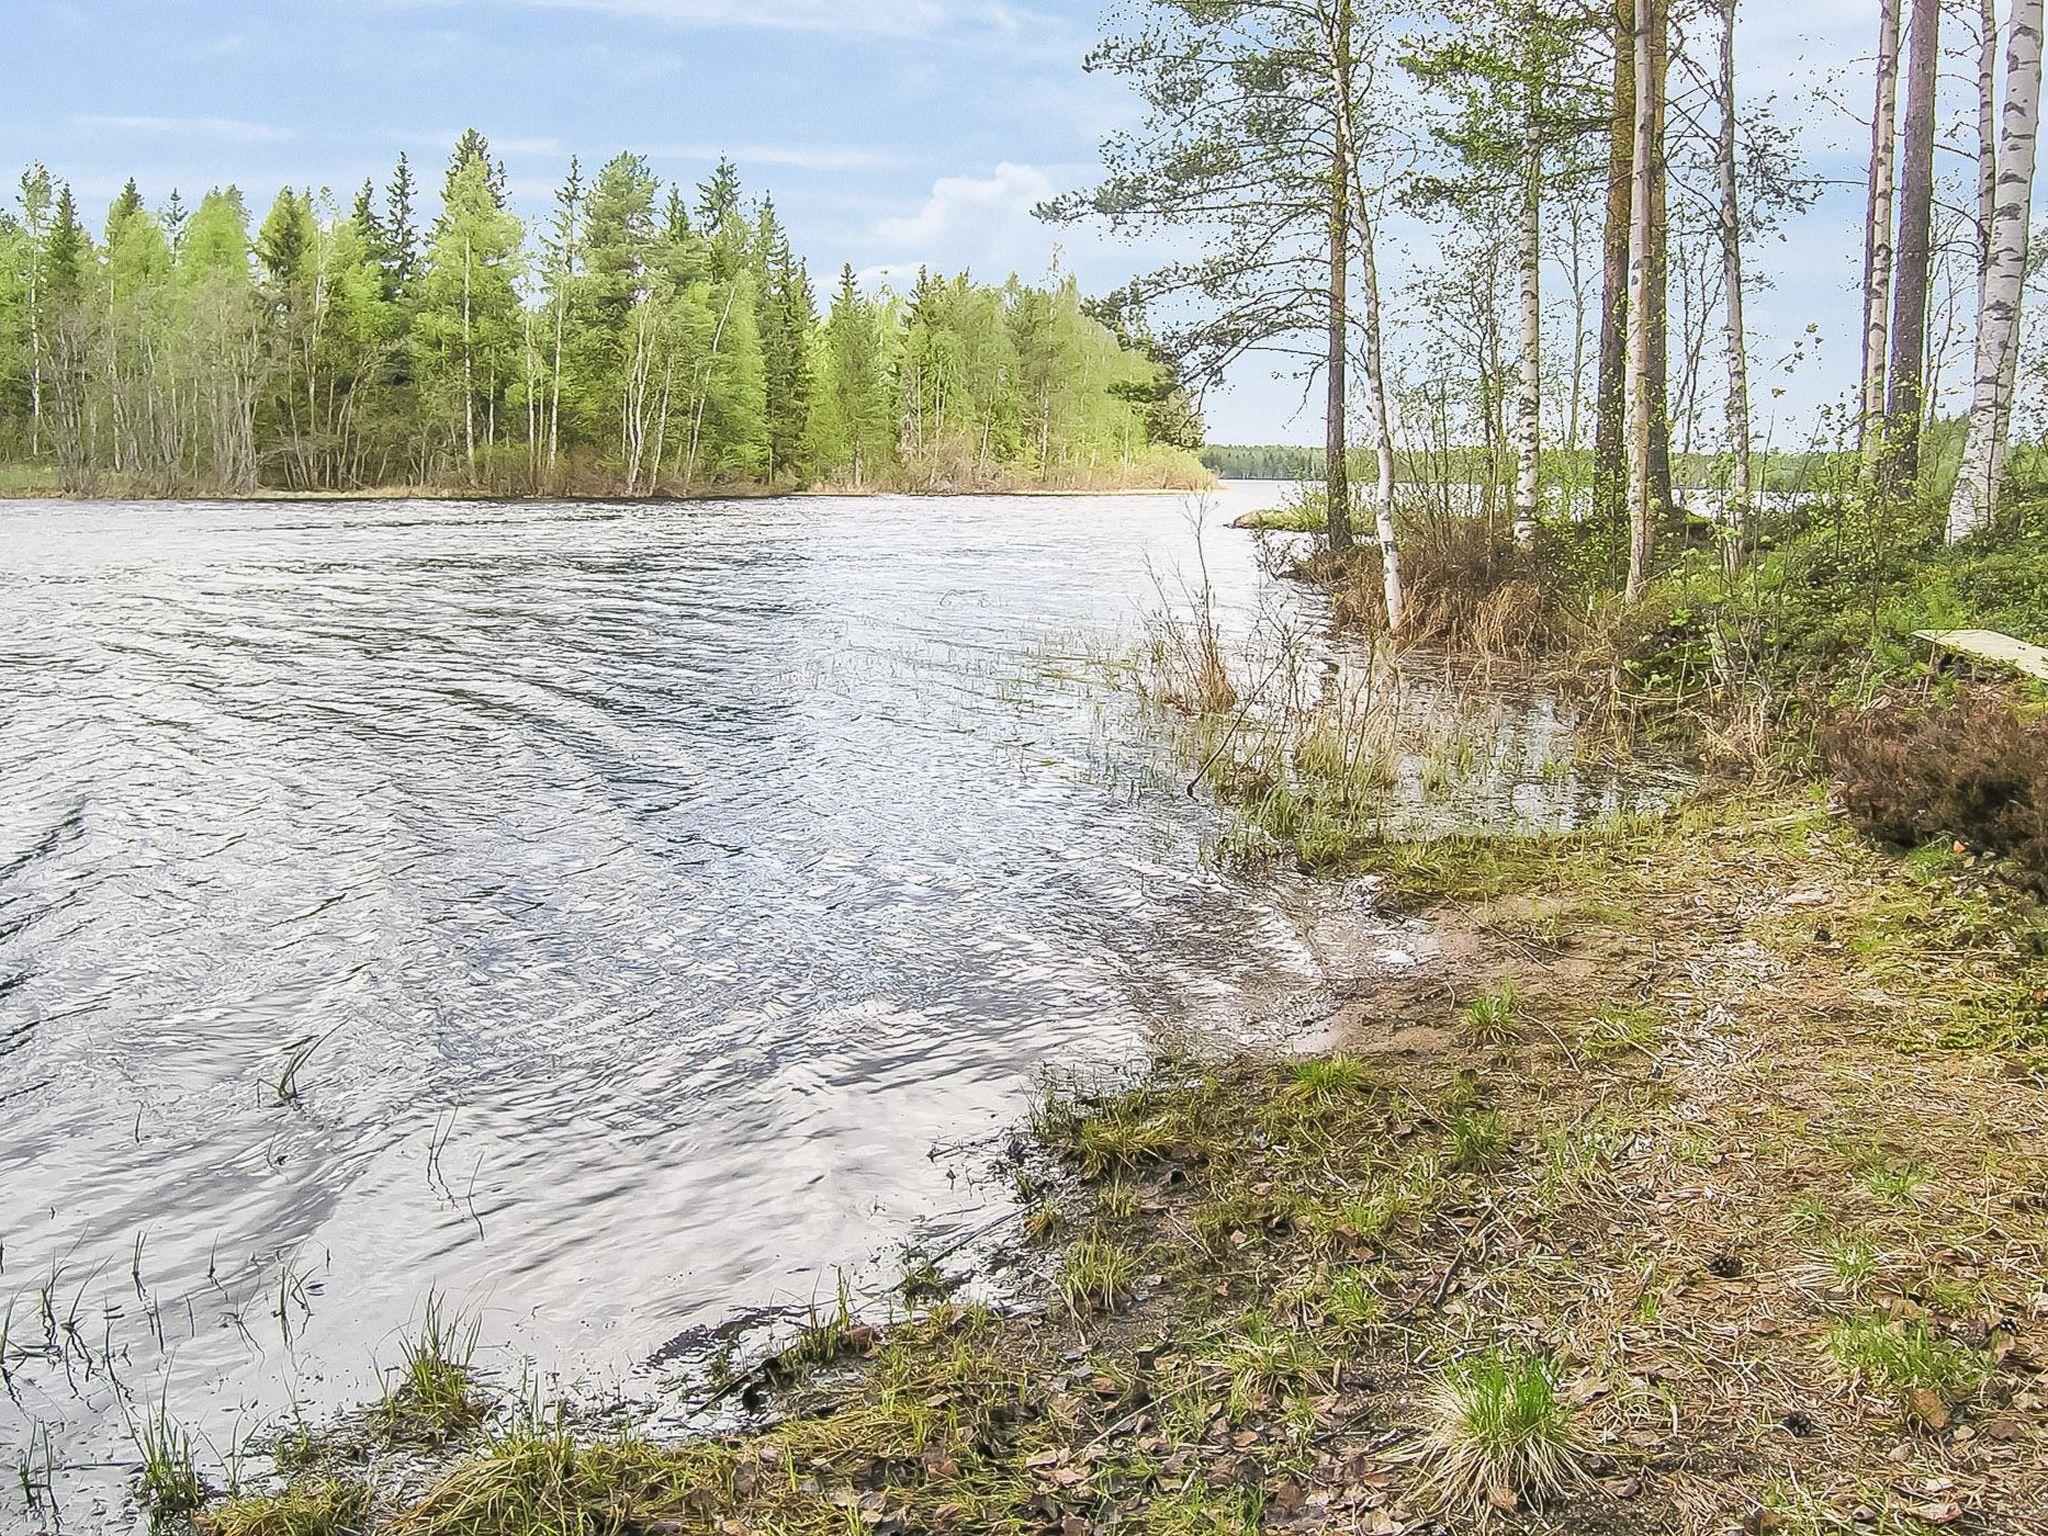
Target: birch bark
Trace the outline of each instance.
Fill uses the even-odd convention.
[[[1990,257],[1978,319],[1972,402],[1961,465],[1950,504],[1947,533],[1951,543],[1983,529],[1994,517],[2017,366],[2020,312],[2028,253],[2028,227],[2037,144],[2042,68],[2043,0],[2015,0],[2011,16],[1999,153],[1997,191],[1989,238]]]

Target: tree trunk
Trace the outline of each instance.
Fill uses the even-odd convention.
[[[1867,471],[1877,462],[1887,390],[1887,355],[1894,256],[1893,215],[1898,57],[1900,33],[1899,0],[1878,0],[1880,8],[1875,97],[1868,176],[1863,293],[1864,305],[1858,445]]]
[[[2020,314],[2026,269],[2042,73],[2043,0],[2015,0],[2011,16],[1996,198],[1989,241],[1991,257],[1977,324],[1975,372],[1972,401],[1962,461],[1949,510],[1947,533],[1951,543],[1981,530],[1994,518],[2017,363]]]
[[[1921,428],[1925,407],[1924,390],[1934,182],[1933,169],[1941,0],[1910,0],[1906,106],[1899,193],[1899,217],[1888,386],[1884,481],[1895,494],[1909,489],[1918,475]]]
[[[1329,548],[1339,555],[1349,550],[1353,542],[1350,521],[1346,420],[1348,315],[1347,302],[1349,211],[1349,170],[1340,147],[1333,157],[1330,194],[1328,309],[1326,372],[1325,472]]]
[[[1397,530],[1394,516],[1396,489],[1395,451],[1382,348],[1383,325],[1372,227],[1363,205],[1358,211],[1363,339],[1362,362],[1366,377],[1366,395],[1377,460],[1377,475],[1374,494],[1375,529],[1381,552],[1384,599],[1390,632],[1399,634],[1405,619],[1405,594],[1400,567]]]
[[[1670,44],[1669,0],[1660,0],[1656,26],[1650,31],[1650,64],[1648,96],[1654,115],[1650,165],[1650,289],[1645,313],[1650,335],[1650,471],[1653,500],[1660,517],[1672,507],[1674,499],[1671,459],[1671,413],[1669,395],[1669,235],[1667,133]]]
[[[1992,261],[1992,227],[1995,220],[1998,174],[1996,75],[1998,33],[1995,0],[1981,0],[1978,66],[1978,194],[1977,205],[1978,277],[1977,309],[1982,312]]]
[[[1749,397],[1743,303],[1744,291],[1740,212],[1737,190],[1737,151],[1734,43],[1738,0],[1722,0],[1723,19],[1720,53],[1721,117],[1717,148],[1720,188],[1720,218],[1725,302],[1728,379],[1727,427],[1732,459],[1730,475],[1729,528],[1723,556],[1731,573],[1741,562],[1750,543],[1753,518]]]
[[[1592,504],[1595,519],[1617,528],[1626,516],[1627,474],[1625,390],[1634,115],[1634,0],[1617,0],[1613,12],[1614,61],[1607,189],[1602,242],[1602,290],[1596,390]]]
[[[1652,377],[1656,356],[1654,311],[1662,307],[1663,295],[1657,281],[1653,224],[1656,205],[1654,185],[1662,160],[1659,132],[1662,117],[1660,59],[1666,26],[1665,0],[1639,0],[1633,43],[1637,84],[1631,171],[1627,385],[1627,442],[1629,469],[1629,566],[1625,595],[1630,603],[1640,600],[1647,586],[1656,519],[1662,511],[1657,502],[1653,458],[1658,400]]]
[[[1542,150],[1537,86],[1533,80],[1525,83],[1523,139],[1524,160],[1517,258],[1519,275],[1516,418],[1516,479],[1512,533],[1518,548],[1533,549],[1540,510],[1541,450],[1540,364],[1541,360],[1541,238]],[[1535,52],[1533,35],[1529,51]]]

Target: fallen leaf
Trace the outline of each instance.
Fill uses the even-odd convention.
[[[1905,1401],[1908,1412],[1917,1421],[1928,1429],[1938,1431],[1948,1427],[1953,1415],[1950,1407],[1938,1393],[1923,1387],[1914,1387],[1905,1392]]]

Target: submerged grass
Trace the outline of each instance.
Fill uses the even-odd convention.
[[[488,1415],[490,1403],[474,1377],[473,1362],[479,1335],[479,1320],[448,1312],[440,1296],[429,1293],[417,1332],[400,1342],[401,1362],[387,1378],[386,1394],[376,1416],[383,1431],[391,1440],[439,1446],[476,1429]]]

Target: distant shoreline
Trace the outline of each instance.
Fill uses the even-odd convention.
[[[429,501],[502,505],[545,504],[662,506],[717,502],[789,499],[906,497],[919,499],[976,498],[1036,499],[1207,494],[1219,489],[1219,482],[1199,487],[1182,485],[1049,488],[959,488],[726,487],[686,493],[629,494],[501,492],[455,488],[388,486],[351,490],[262,490],[238,494],[207,493],[143,494],[117,490],[96,494],[0,487],[0,501],[31,503],[66,503],[123,502],[175,504],[197,502],[238,505]]]

